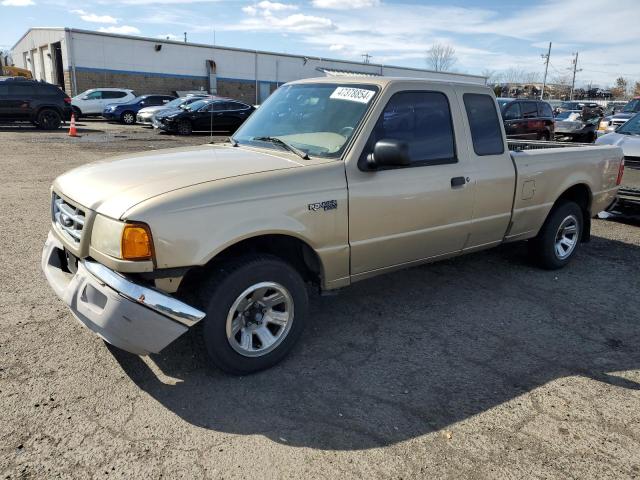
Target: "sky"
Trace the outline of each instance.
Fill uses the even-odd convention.
[[[477,74],[489,71],[503,72],[515,69],[542,73],[545,65],[541,55],[546,53],[549,42],[553,42],[549,70],[549,81],[570,75],[572,54],[579,51],[577,85],[611,86],[617,77],[623,76],[632,83],[640,80],[640,0],[618,0],[611,2],[600,0],[512,1],[486,0],[284,0],[280,1],[204,0],[0,0],[0,47],[11,47],[30,27],[59,26],[182,40],[185,31],[189,41],[228,46],[360,61],[365,53],[371,55],[371,63],[427,68],[426,52],[433,43],[444,43],[455,47],[457,60],[453,67],[454,71]]]

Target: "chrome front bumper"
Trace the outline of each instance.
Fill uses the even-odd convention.
[[[137,115],[136,120],[136,122],[145,125],[149,125],[151,126],[153,122],[153,117],[152,115],[148,115],[140,116],[142,115]]]
[[[157,353],[188,330],[188,328],[203,319],[206,314],[160,291],[139,285],[98,263],[87,260],[79,260],[76,274],[63,270],[64,249],[58,239],[50,232],[42,252],[42,269],[49,283],[55,292],[67,305],[78,320],[110,344],[132,353],[142,355]]]

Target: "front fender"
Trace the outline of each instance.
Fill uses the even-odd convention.
[[[320,259],[327,283],[349,277],[348,220],[347,190],[343,162],[335,161],[301,168],[241,176],[192,186],[164,194],[137,205],[125,214],[126,219],[146,222],[151,228],[156,256],[156,268],[172,268],[204,265],[221,252],[232,245],[252,237],[275,234],[291,236],[304,242],[315,251]],[[314,210],[308,206],[334,200],[329,208]]]

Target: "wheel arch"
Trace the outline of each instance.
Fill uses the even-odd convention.
[[[558,197],[550,211],[549,215],[553,212],[558,205],[566,201],[571,201],[575,203],[581,208],[583,216],[583,222],[584,226],[581,237],[581,242],[587,242],[590,240],[591,224],[591,216],[592,218],[591,208],[593,197],[592,192],[588,185],[584,183],[577,183],[568,188]]]
[[[299,237],[286,233],[269,233],[267,234],[258,234],[244,238],[225,247],[217,253],[203,265],[189,270],[180,283],[179,290],[191,290],[201,283],[203,276],[207,276],[217,267],[232,259],[249,254],[267,254],[275,256],[288,263],[300,273],[304,280],[319,286],[323,285],[324,275],[324,269],[321,258],[309,243]]]

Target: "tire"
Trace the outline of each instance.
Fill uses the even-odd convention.
[[[180,121],[177,127],[177,133],[181,135],[191,135],[192,133],[192,125],[190,121],[186,120],[181,120],[183,121]]]
[[[43,109],[38,113],[36,121],[39,128],[45,130],[56,130],[61,127],[62,120],[61,116],[56,110],[50,109]]]
[[[122,113],[121,118],[121,122],[127,125],[132,125],[136,123],[136,116],[134,112],[130,111],[126,111]]]
[[[212,363],[225,372],[238,375],[245,375],[269,368],[281,361],[291,350],[304,330],[308,307],[308,297],[305,284],[297,270],[277,257],[269,255],[249,255],[237,259],[216,268],[212,275],[200,290],[200,297],[206,312],[203,331],[204,342]],[[256,298],[260,303],[252,302]],[[269,307],[270,302],[275,302]]]
[[[545,141],[549,141],[550,137],[550,136],[549,132],[545,131],[540,134],[539,140]]]
[[[567,201],[558,205],[550,212],[537,237],[530,241],[530,250],[533,257],[542,268],[550,270],[560,269],[570,262],[579,247],[584,227],[584,221],[582,209],[575,202]]]

